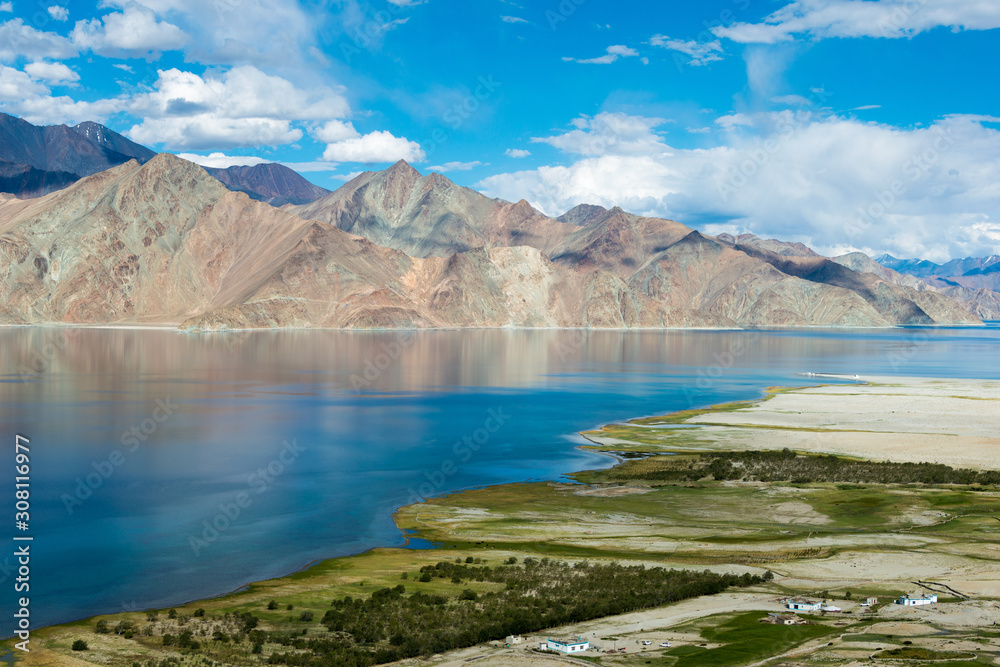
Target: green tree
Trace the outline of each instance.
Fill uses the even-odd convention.
[[[72,651],[87,651],[89,648],[87,642],[81,639],[78,639],[73,642],[72,647]]]

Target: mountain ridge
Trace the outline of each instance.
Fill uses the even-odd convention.
[[[820,277],[785,273],[774,265],[797,259],[760,257],[673,221],[635,216],[619,209],[591,210],[583,227],[546,217],[524,202],[501,202],[460,187],[439,175],[422,176],[406,163],[361,175],[327,197],[320,209],[332,213],[336,223],[301,216],[301,207],[279,209],[228,189],[199,166],[164,153],[143,164],[133,160],[81,180],[67,188],[36,199],[0,198],[0,320],[13,323],[167,323],[191,330],[291,327],[360,328],[495,327],[730,327],[775,325],[878,326],[927,322],[929,316],[901,291],[879,286],[882,302],[862,294],[871,281],[824,259],[824,271],[841,271],[843,285],[828,284]],[[381,237],[428,251],[422,258],[379,243]],[[978,321],[959,308],[935,321]],[[449,251],[457,236],[464,249]]]

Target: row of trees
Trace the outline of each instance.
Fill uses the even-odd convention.
[[[955,469],[946,465],[926,462],[912,463],[865,461],[852,460],[830,455],[808,456],[786,449],[782,450],[758,451],[711,452],[692,457],[659,456],[635,462],[629,462],[610,472],[609,477],[614,480],[677,481],[696,481],[704,479],[802,483],[823,482],[869,484],[919,484],[934,485],[949,484],[986,487],[1000,485],[1000,471],[980,471],[968,469]]]
[[[417,656],[426,656],[512,635],[535,632],[559,625],[649,608],[688,598],[720,592],[731,586],[749,586],[765,581],[763,577],[647,568],[641,566],[570,564],[528,558],[523,565],[481,566],[444,562],[422,568],[422,573],[436,578],[466,581],[482,581],[503,585],[497,590],[477,593],[467,588],[456,599],[419,592],[408,594],[403,585],[376,591],[370,597],[335,599],[321,620],[330,633],[320,638],[293,633],[267,633],[267,642],[280,644],[295,650],[271,653],[269,663],[311,667],[365,667]]]

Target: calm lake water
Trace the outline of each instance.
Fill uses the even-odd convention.
[[[31,439],[31,609],[35,626],[128,609],[167,606],[236,589],[246,583],[291,572],[312,561],[405,541],[390,519],[393,509],[423,496],[506,482],[555,479],[568,472],[609,465],[611,459],[578,451],[576,432],[608,422],[759,395],[767,385],[809,385],[817,380],[798,374],[814,372],[998,378],[999,327],[837,331],[699,332],[455,331],[408,333],[284,332],[194,335],[168,331],[76,330],[41,328],[0,329],[0,437],[9,441],[0,495],[13,499],[13,449],[17,432]],[[0,595],[5,609],[13,608],[13,501],[4,500],[0,525],[8,547],[0,556]],[[13,631],[5,622],[0,635]]]

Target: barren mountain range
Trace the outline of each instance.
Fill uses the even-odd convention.
[[[635,216],[616,208],[579,207],[558,219],[546,217],[523,201],[512,203],[491,199],[434,174],[424,177],[403,161],[382,172],[367,172],[311,204],[277,208],[226,188],[199,166],[163,153],[143,164],[131,160],[42,197],[28,200],[0,195],[0,321],[12,323],[162,323],[198,330],[270,327],[495,327],[499,326],[720,327],[783,325],[880,326],[903,324],[977,323],[980,319],[952,299],[819,257],[804,247],[796,254],[782,254],[780,243],[709,237],[673,221]]]
[[[132,160],[145,163],[156,153],[99,124],[88,121],[72,127],[64,125],[40,127],[0,112],[0,192],[10,193],[22,198],[37,197],[64,188],[82,178]],[[208,172],[232,190],[247,193],[251,198],[278,206],[289,204],[304,204],[329,194],[328,190],[316,186],[291,169],[279,164],[267,163],[251,166],[235,166],[227,168],[205,168]]]

